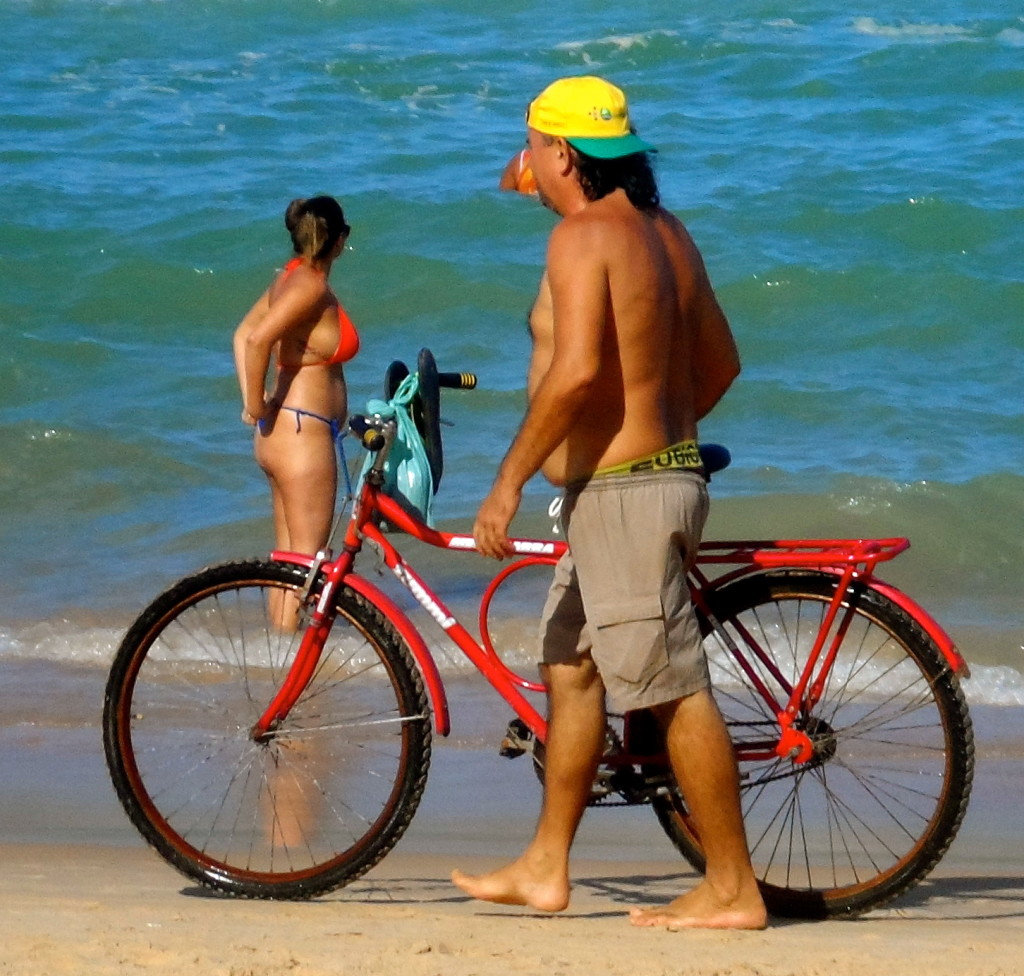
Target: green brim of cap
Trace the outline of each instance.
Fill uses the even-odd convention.
[[[578,150],[587,156],[603,159],[613,159],[644,152],[657,152],[657,148],[633,134],[623,136],[596,138],[587,138],[567,137],[567,141]]]

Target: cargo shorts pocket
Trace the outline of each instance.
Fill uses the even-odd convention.
[[[668,658],[664,619],[660,596],[656,595],[622,599],[592,607],[588,613],[588,623],[592,623],[593,655],[600,671],[604,669],[632,684],[649,681],[667,666]]]

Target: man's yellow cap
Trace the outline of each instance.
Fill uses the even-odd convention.
[[[594,76],[561,78],[550,85],[530,104],[527,114],[527,125],[544,134],[562,137],[585,155],[606,159],[617,158],[641,152],[656,152],[655,147],[636,136],[630,125],[627,100],[623,91],[609,82]]]

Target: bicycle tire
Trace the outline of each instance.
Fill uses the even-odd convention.
[[[336,599],[336,617],[314,675],[290,713],[264,742],[254,740],[251,729],[276,692],[301,640],[302,632],[286,633],[271,625],[267,603],[281,593],[297,594],[306,582],[306,569],[278,562],[246,561],[213,566],[180,581],[147,607],[127,632],[115,656],[106,687],[103,718],[105,756],[116,793],[134,826],[167,861],[199,884],[237,897],[303,899],[349,884],[379,862],[408,828],[424,789],[431,755],[431,722],[422,680],[407,646],[381,612],[352,589],[341,587]]]
[[[856,916],[891,901],[925,877],[950,847],[966,813],[974,769],[973,729],[960,683],[932,639],[910,615],[879,591],[855,583],[844,605],[855,610],[819,704],[798,722],[816,746],[811,760],[802,765],[788,758],[744,762],[743,741],[764,740],[778,731],[776,719],[705,620],[701,623],[718,702],[740,754],[741,798],[751,856],[768,909],[777,916],[819,919]],[[786,681],[794,683],[837,585],[837,577],[826,572],[779,570],[737,579],[711,594],[711,612],[738,641],[738,621],[770,655]],[[677,848],[699,871],[706,866],[697,829],[676,787],[653,800],[660,824]],[[787,697],[766,667],[750,658],[757,672],[784,704]]]

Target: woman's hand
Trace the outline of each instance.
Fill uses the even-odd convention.
[[[276,413],[280,407],[275,398],[265,399],[261,407],[251,411],[246,405],[242,410],[241,417],[242,422],[250,426],[255,426],[261,421]]]

